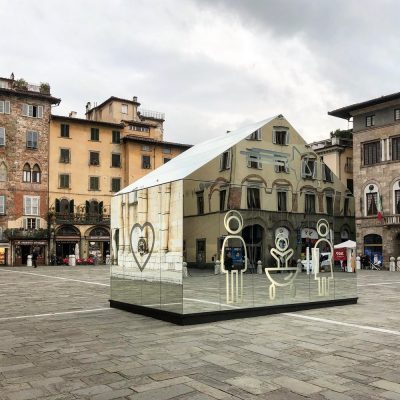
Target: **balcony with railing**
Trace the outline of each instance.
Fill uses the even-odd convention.
[[[138,112],[142,117],[147,118],[155,119],[160,120],[165,120],[165,113],[160,112],[146,109],[140,109]]]
[[[384,216],[384,224],[390,226],[396,225],[400,225],[400,215],[386,215],[388,216]]]
[[[78,224],[85,225],[110,225],[110,214],[98,214],[76,213],[55,213],[54,216],[56,224],[71,224],[80,225]]]
[[[11,79],[0,78],[0,88],[12,90],[25,91],[29,92],[33,92],[45,95],[50,95],[50,85],[47,83],[43,83],[37,84],[29,83],[22,78],[17,80]]]

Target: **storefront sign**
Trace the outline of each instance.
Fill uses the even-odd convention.
[[[47,245],[47,242],[45,241],[41,241],[29,240],[31,241],[25,240],[16,240],[12,242],[14,243],[12,244],[17,245],[34,245],[43,246]]]
[[[85,238],[91,241],[110,241],[110,236],[85,236]]]
[[[334,252],[334,260],[337,261],[343,261],[347,259],[347,253],[346,248],[342,248],[344,249],[335,249]]]

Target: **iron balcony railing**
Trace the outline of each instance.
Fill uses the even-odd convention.
[[[110,214],[93,214],[71,213],[55,213],[55,222],[58,224],[80,224],[84,225],[97,224],[106,224],[106,225],[110,224]]]

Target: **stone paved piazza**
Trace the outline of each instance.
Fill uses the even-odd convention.
[[[224,399],[324,399],[335,400],[358,399],[400,399],[400,296],[400,273],[362,271],[358,273],[359,304],[355,305],[182,327],[153,319],[109,308],[109,269],[105,267],[79,267],[0,268],[0,399],[14,400],[33,399],[182,399],[199,400]]]

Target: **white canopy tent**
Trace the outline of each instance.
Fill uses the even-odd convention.
[[[347,241],[334,245],[334,249],[346,249],[347,267],[347,272],[352,272],[352,262],[355,262],[355,256],[356,242],[355,242],[351,240],[347,240]],[[354,258],[354,260],[351,259]]]
[[[356,242],[355,242],[351,240],[348,240],[344,242],[333,246],[335,247],[333,248],[338,249],[342,248],[355,249],[356,247]]]

